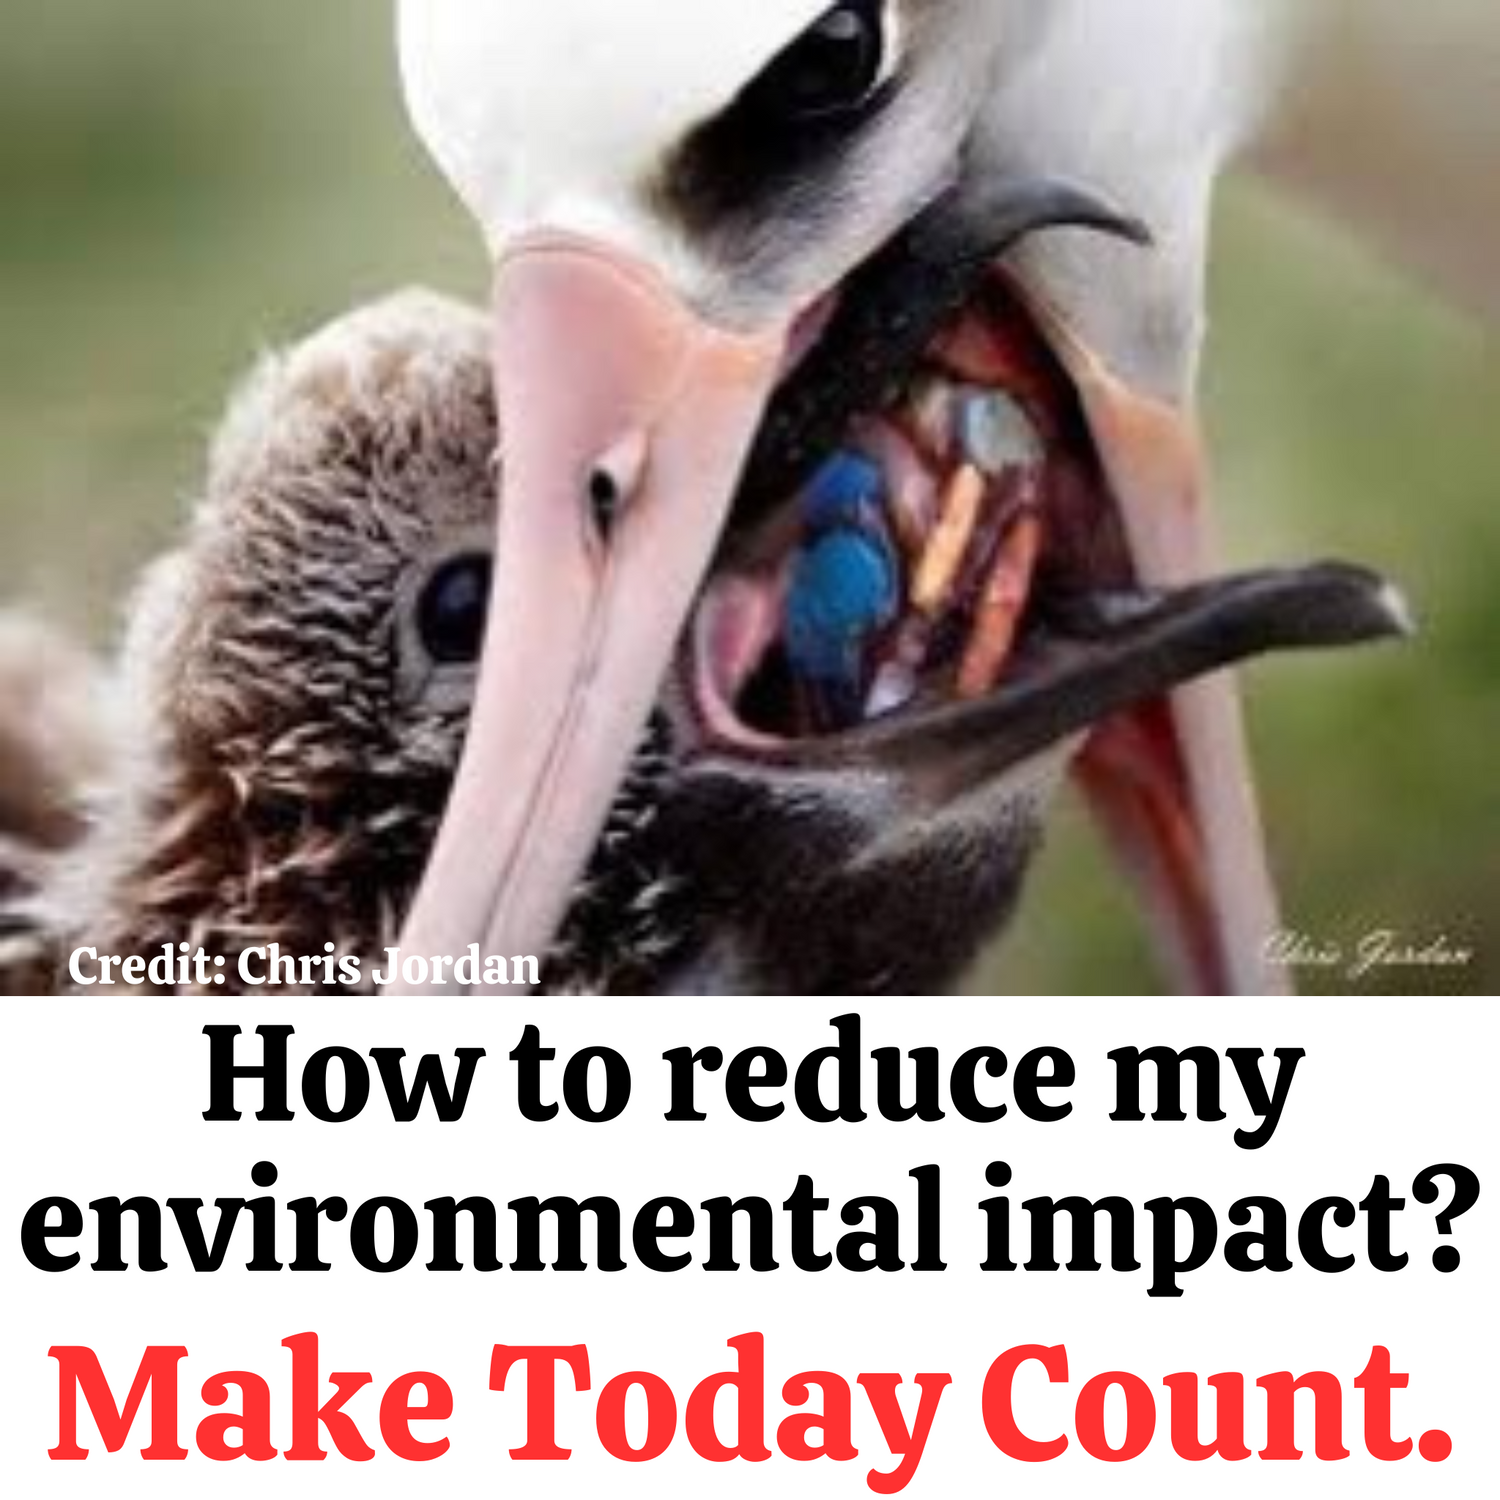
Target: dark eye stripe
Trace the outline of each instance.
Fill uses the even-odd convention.
[[[901,87],[901,75],[889,76],[838,106],[820,107],[798,89],[812,86],[795,61],[798,48],[807,47],[810,31],[774,60],[724,111],[692,132],[667,160],[651,190],[656,208],[696,237],[710,239],[759,226],[775,215],[805,222],[834,206],[821,203],[838,177],[838,169],[890,107]],[[871,74],[878,77],[883,59],[875,58]],[[827,12],[817,25],[829,25],[831,13]]]

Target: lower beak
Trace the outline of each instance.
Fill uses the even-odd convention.
[[[1271,940],[1281,923],[1259,809],[1238,688],[1233,676],[1221,673],[1177,690],[1169,700],[1114,720],[1093,737],[1078,767],[1082,785],[1108,836],[1143,891],[1163,958],[1180,989],[1188,993],[1262,995],[1287,993],[1286,973],[1270,963]],[[1217,572],[1217,549],[1206,504],[1206,471],[1197,423],[1186,410],[1132,391],[1065,332],[1056,341],[1083,400],[1095,442],[1120,509],[1139,582],[1148,587],[1181,588],[1206,580]]]
[[[538,235],[518,245],[502,263],[497,279],[495,351],[502,477],[491,611],[469,736],[446,816],[400,942],[403,954],[429,959],[462,955],[476,942],[485,956],[543,956],[553,940],[653,710],[671,656],[714,554],[751,441],[784,361],[787,333],[742,337],[708,325],[677,298],[654,271],[590,240]]]

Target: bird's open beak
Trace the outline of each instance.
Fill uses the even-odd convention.
[[[496,295],[496,363],[501,443],[501,492],[491,612],[468,741],[441,831],[400,942],[403,953],[430,958],[463,955],[473,942],[487,956],[542,956],[556,933],[648,720],[679,637],[713,557],[747,453],[784,360],[787,331],[744,337],[706,324],[651,269],[593,241],[548,234],[513,246],[499,268]]]
[[[753,443],[790,360],[791,327],[746,337],[704,323],[653,270],[593,241],[551,235],[518,243],[498,272],[496,352],[503,481],[489,629],[466,747],[446,816],[400,943],[407,956],[458,957],[476,942],[486,956],[541,956],[551,943],[604,826],[718,548]],[[1286,980],[1270,961],[1278,918],[1236,686],[1229,676],[1207,677],[1153,702],[1137,680],[1136,648],[1125,643],[1126,670],[1087,681],[1136,693],[1145,706],[1082,715],[1076,774],[1153,915],[1162,953],[1180,988],[1191,993],[1278,993]],[[1192,412],[1132,390],[1045,306],[1030,305],[1039,329],[1075,387],[1124,529],[1136,582],[1167,597],[1217,574],[1198,430]],[[1277,643],[1284,632],[1263,618],[1284,592],[1254,589],[1227,600],[1255,619],[1200,671]],[[1345,620],[1337,597],[1333,618],[1316,627],[1310,640],[1389,634],[1398,621]],[[1284,591],[1291,607],[1328,592],[1315,577]],[[1167,656],[1161,682],[1187,680]],[[1217,625],[1193,649],[1218,642]]]
[[[1076,769],[1094,811],[1144,897],[1159,948],[1180,989],[1192,994],[1284,994],[1288,976],[1269,961],[1280,914],[1261,821],[1237,683],[1227,673],[1180,688],[1167,702],[1132,712],[1094,734]],[[1172,590],[1210,579],[1218,572],[1217,548],[1207,506],[1205,465],[1197,422],[1190,412],[1132,390],[1054,320],[1046,331],[1076,384],[1125,527],[1136,573],[1145,586]]]

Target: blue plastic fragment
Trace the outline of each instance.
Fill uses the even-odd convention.
[[[815,474],[804,494],[802,503],[804,524],[811,533],[848,526],[878,524],[885,495],[884,478],[878,466],[864,455],[851,451],[834,456]]]
[[[838,721],[857,718],[867,677],[866,654],[870,639],[896,620],[902,599],[898,562],[883,522],[884,480],[877,466],[860,454],[849,453],[836,456],[814,477],[804,497],[805,541],[796,558],[786,606],[784,644],[792,672],[821,699],[824,709]]]
[[[959,446],[965,457],[988,474],[997,476],[1009,469],[1022,469],[1040,466],[1044,459],[1041,441],[1029,418],[1018,403],[1003,392],[972,391],[963,395],[958,403],[957,420]]]

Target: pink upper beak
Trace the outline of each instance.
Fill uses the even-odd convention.
[[[656,272],[599,243],[549,234],[519,242],[500,264],[496,292],[496,366],[502,474],[492,607],[467,745],[441,832],[400,942],[404,953],[430,958],[462,955],[476,941],[486,956],[542,956],[553,940],[651,714],[674,650],[714,555],[745,458],[783,363],[788,333],[742,336],[711,326],[684,305]]]

